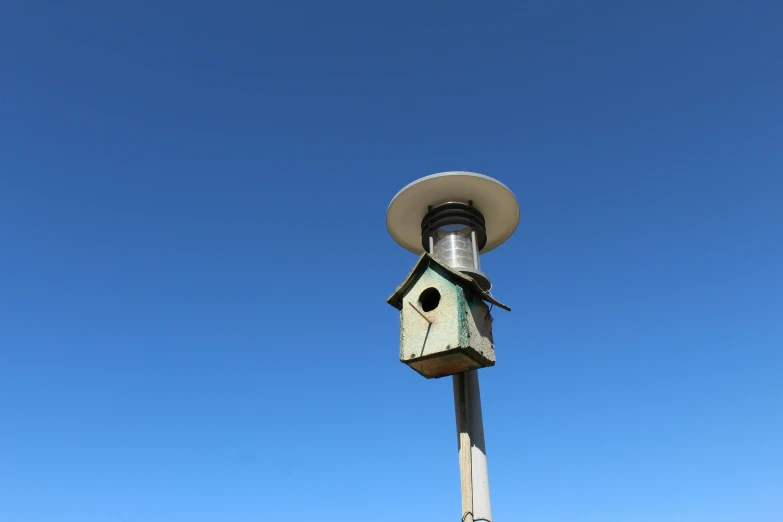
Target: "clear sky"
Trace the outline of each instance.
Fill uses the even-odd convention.
[[[783,2],[765,2],[261,2],[5,2],[0,25],[0,522],[459,521],[458,465],[450,379],[427,381],[398,361],[398,315],[385,301],[416,259],[389,239],[384,213],[396,190],[420,176],[447,170],[471,170],[499,178],[516,193],[523,211],[520,227],[507,244],[482,259],[500,298],[514,309],[494,314],[498,366],[480,371],[494,516],[498,522],[781,522],[783,509]]]

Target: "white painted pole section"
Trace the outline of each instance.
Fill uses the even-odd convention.
[[[459,452],[462,499],[463,522],[492,521],[489,489],[488,472],[480,398],[480,392],[477,370],[453,375],[454,396]]]
[[[473,520],[492,520],[486,451],[479,384],[478,371],[474,370],[465,373],[467,384],[467,393],[469,417],[470,436],[472,445],[471,450],[472,479],[473,493]]]

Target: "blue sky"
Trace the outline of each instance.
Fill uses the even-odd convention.
[[[482,265],[513,312],[495,314],[498,365],[481,373],[493,509],[497,521],[578,522],[779,522],[783,517],[783,35],[781,2],[499,2],[495,3],[377,2],[24,2],[4,4],[0,25],[0,520],[4,522],[191,522],[398,520],[457,521],[460,515],[458,465],[450,379],[427,381],[398,361],[398,313],[384,302],[416,260],[391,240],[383,225],[386,206],[397,190],[415,178],[444,170],[472,170],[499,178],[516,193],[523,211],[520,227],[506,245],[482,258]]]

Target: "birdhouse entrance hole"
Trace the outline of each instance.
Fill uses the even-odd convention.
[[[439,291],[435,288],[430,287],[424,290],[421,294],[419,298],[419,303],[421,307],[424,312],[429,312],[434,310],[438,307],[441,296]]]

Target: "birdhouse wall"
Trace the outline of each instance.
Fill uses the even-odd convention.
[[[400,356],[401,360],[424,357],[446,347],[456,347],[460,345],[458,322],[460,288],[432,269],[427,269],[403,298],[403,306],[401,312],[401,347]],[[438,292],[439,297],[436,308],[427,312],[420,299],[423,293],[431,288]],[[429,303],[432,304],[435,296],[431,294]]]

